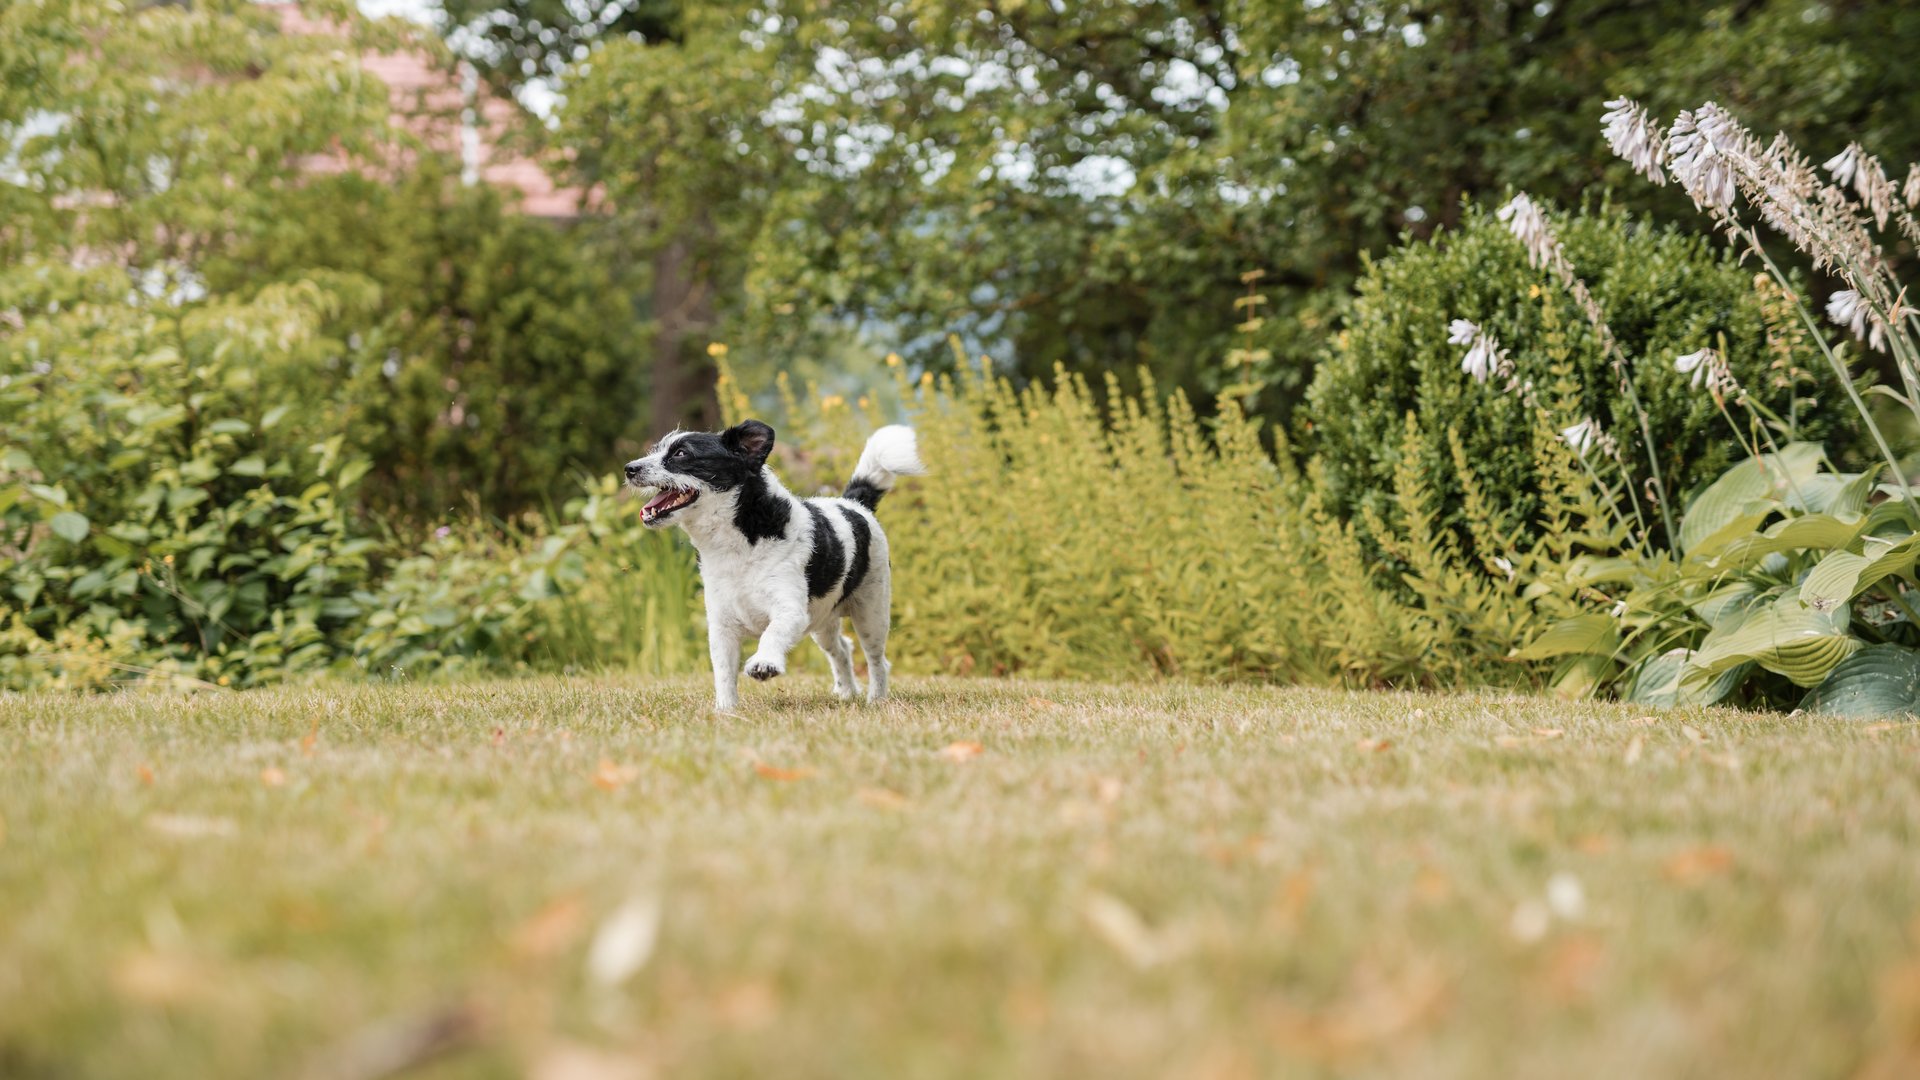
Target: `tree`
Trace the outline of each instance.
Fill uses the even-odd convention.
[[[616,197],[654,206],[655,221],[707,237],[706,277],[737,339],[785,350],[825,322],[877,321],[893,328],[924,363],[940,363],[949,330],[1037,375],[1060,361],[1077,370],[1142,366],[1204,398],[1224,383],[1242,272],[1262,268],[1273,309],[1254,344],[1268,352],[1262,410],[1287,415],[1364,256],[1456,222],[1464,198],[1494,199],[1511,185],[1566,203],[1623,176],[1597,137],[1599,103],[1630,90],[1658,104],[1714,97],[1822,146],[1862,137],[1887,157],[1920,156],[1920,71],[1906,60],[1920,44],[1920,18],[1897,5],[1760,0],[1707,9],[1677,2],[1416,0],[1311,4],[1295,0],[1093,0],[1072,4],[919,0],[848,10],[795,0],[702,4],[668,43],[609,42],[567,71],[560,138]],[[1673,209],[1677,196],[1626,186],[1627,209]]]

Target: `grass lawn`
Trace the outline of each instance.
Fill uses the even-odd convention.
[[[588,1080],[626,1076],[1258,1076],[1279,1072],[1445,1076],[1904,1076],[1920,1060],[1920,729],[1712,710],[1664,714],[1528,699],[899,679],[897,700],[881,709],[834,704],[820,675],[747,690],[747,716],[709,718],[706,680],[551,679],[447,686],[339,686],[227,695],[0,698],[0,1076],[37,1077],[469,1076]]]

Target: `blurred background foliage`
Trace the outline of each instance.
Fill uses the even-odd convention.
[[[304,3],[305,29],[247,0],[33,0],[0,9],[0,685],[89,686],[156,676],[240,685],[324,671],[376,674],[608,665],[674,670],[703,663],[690,559],[670,538],[639,533],[606,476],[661,432],[750,408],[794,419],[781,465],[806,483],[839,484],[867,425],[913,410],[929,427],[936,473],[895,507],[924,588],[902,609],[902,654],[930,669],[1382,681],[1436,677],[1528,684],[1543,673],[1506,655],[1549,612],[1527,605],[1433,613],[1445,588],[1408,592],[1412,534],[1455,547],[1449,573],[1479,573],[1474,522],[1564,552],[1569,495],[1535,419],[1470,391],[1441,335],[1449,317],[1473,317],[1604,413],[1605,379],[1577,320],[1549,313],[1534,275],[1477,208],[1520,186],[1565,208],[1567,242],[1641,362],[1634,377],[1661,422],[1671,489],[1686,493],[1723,471],[1729,451],[1665,354],[1719,340],[1734,367],[1846,460],[1851,433],[1795,382],[1807,351],[1674,191],[1631,182],[1597,135],[1598,102],[1628,92],[1660,110],[1712,97],[1824,154],[1856,137],[1890,160],[1920,158],[1920,20],[1899,4],[1768,0],[1719,5],[1632,2],[908,2],[422,0],[429,24],[363,18],[347,0]],[[537,219],[417,135],[363,57],[420,52],[456,86],[461,58],[524,108],[502,136],[587,192],[577,217]],[[1186,577],[1165,559],[1050,558],[1005,538],[1074,535],[1106,545],[1114,517],[1191,540]],[[1211,462],[1275,501],[1196,531],[1180,499],[1146,515],[1136,485],[1199,484]],[[1043,476],[1014,434],[1093,455],[1066,473],[1115,490],[1085,505]],[[1315,567],[1303,592],[1282,581],[1240,615],[1252,551]],[[989,520],[968,509],[1001,465],[1068,502],[1008,499]],[[1474,504],[1449,440],[1458,438],[1487,499]],[[1478,635],[1486,642],[1428,670],[1433,649]],[[1429,486],[1408,491],[1411,454]]]

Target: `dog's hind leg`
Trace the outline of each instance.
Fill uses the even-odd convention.
[[[840,632],[839,619],[834,619],[832,625],[814,631],[811,636],[827,656],[833,671],[833,693],[837,698],[850,699],[859,691],[852,664],[851,651],[851,641]]]
[[[868,701],[877,703],[887,697],[889,682],[889,664],[884,653],[890,627],[890,590],[884,579],[866,584],[849,606],[851,618],[868,665]]]
[[[740,668],[741,642],[732,627],[724,625],[722,620],[709,614],[709,648],[715,687],[715,709],[722,712],[731,711],[738,707],[738,679]]]

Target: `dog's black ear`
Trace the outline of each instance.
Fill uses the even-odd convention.
[[[747,420],[721,433],[722,444],[729,450],[746,457],[756,465],[763,464],[773,448],[776,433],[770,426],[757,420]]]

